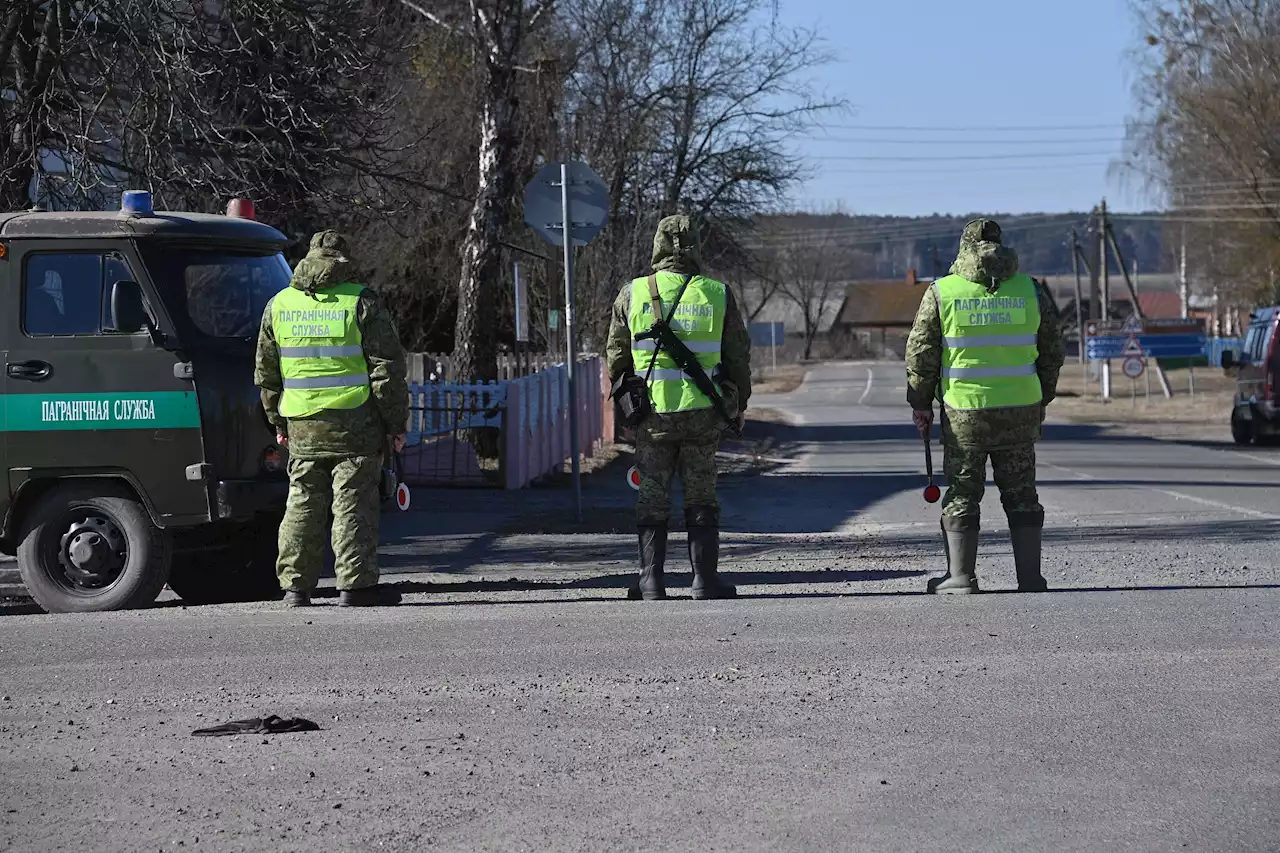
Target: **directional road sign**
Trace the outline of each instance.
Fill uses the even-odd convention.
[[[1173,358],[1203,356],[1208,346],[1204,320],[1175,319],[1149,319],[1139,322],[1135,316],[1126,321],[1091,321],[1086,326],[1086,357],[1092,360],[1107,360],[1139,355],[1146,358]],[[1137,334],[1127,333],[1126,329],[1141,329]],[[1130,345],[1131,340],[1136,340],[1137,347]]]
[[[568,208],[573,245],[580,247],[588,244],[603,228],[607,222],[609,205],[608,189],[603,180],[585,163],[571,162],[566,164],[569,179],[568,194]],[[547,242],[557,246],[563,246],[563,202],[561,184],[562,163],[552,163],[543,167],[526,187],[524,198],[524,215],[526,223]]]
[[[1086,338],[1086,357],[1091,360],[1101,360],[1123,358],[1127,356],[1139,356],[1149,358],[1175,358],[1200,356],[1206,354],[1207,340],[1206,335],[1171,335],[1145,334],[1135,338],[1117,335]]]

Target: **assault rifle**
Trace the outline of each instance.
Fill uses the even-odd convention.
[[[687,279],[673,303],[671,315],[664,319],[660,310],[654,312],[655,320],[649,330],[634,335],[634,341],[652,340],[656,343],[653,357],[655,364],[660,352],[664,349],[700,391],[710,399],[713,407],[725,422],[734,435],[741,435],[736,418],[730,415],[725,401],[715,383],[698,361],[697,357],[670,327],[670,316],[674,316],[675,308],[689,283]],[[656,280],[656,275],[650,279],[651,296],[658,307]]]

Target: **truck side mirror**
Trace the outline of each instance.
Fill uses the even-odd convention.
[[[1221,357],[1221,365],[1223,369],[1230,369],[1235,366],[1235,355],[1233,350],[1223,350]]]
[[[125,334],[135,334],[145,327],[148,317],[144,306],[141,288],[136,281],[122,280],[114,283],[111,293],[111,314],[113,327],[118,332]]]

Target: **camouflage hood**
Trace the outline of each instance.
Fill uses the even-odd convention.
[[[666,271],[686,275],[696,275],[701,273],[701,253],[700,238],[696,224],[687,215],[668,216],[661,220],[656,231],[653,244],[652,265],[654,272]]]
[[[353,264],[347,253],[346,241],[336,231],[324,231],[313,235],[308,253],[299,263],[293,274],[291,286],[305,292],[312,293],[332,287],[350,280],[353,270]]]
[[[1016,251],[1002,245],[1002,235],[999,225],[992,220],[978,219],[967,224],[961,238],[959,253],[949,272],[958,275],[972,282],[982,284],[994,293],[999,284],[1015,275],[1020,267]]]

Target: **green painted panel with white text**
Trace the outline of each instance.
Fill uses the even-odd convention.
[[[140,392],[97,394],[22,394],[0,395],[1,422],[5,431],[157,429],[199,428],[200,416],[195,392]]]

